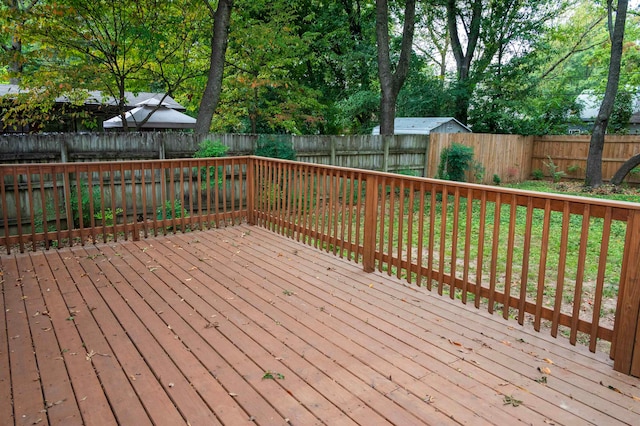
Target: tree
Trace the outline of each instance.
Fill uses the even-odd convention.
[[[397,97],[408,74],[414,34],[416,4],[415,0],[406,0],[404,12],[404,21],[399,58],[394,71],[392,70],[389,41],[389,9],[387,0],[376,0],[376,33],[378,49],[378,73],[381,89],[380,112],[380,135],[393,135]]]
[[[455,97],[455,117],[463,123],[467,124],[469,104],[476,86],[484,77],[489,66],[493,64],[499,67],[512,58],[519,56],[531,46],[533,40],[545,31],[545,25],[563,11],[567,2],[551,0],[530,1],[522,0],[445,0],[448,31],[456,64],[456,81],[452,90]]]
[[[588,187],[597,187],[602,185],[602,155],[605,139],[605,135],[609,120],[612,113],[620,79],[620,70],[622,59],[624,35],[628,2],[627,0],[618,0],[615,22],[613,25],[613,0],[607,0],[607,7],[609,18],[609,25],[611,37],[611,48],[609,69],[606,89],[604,98],[595,121],[593,131],[591,136],[587,161],[585,185]]]
[[[2,37],[2,42],[0,46],[2,50],[2,63],[8,64],[8,71],[10,79],[10,84],[19,84],[25,61],[23,57],[23,36],[22,31],[27,22],[31,10],[37,5],[39,0],[3,0],[0,4],[0,9],[4,16],[0,37]]]
[[[228,41],[228,36],[234,0],[219,0],[215,11],[208,0],[203,0],[207,6],[210,14],[213,19],[213,24],[212,33],[210,41],[211,50],[208,74],[206,86],[199,107],[195,132],[201,134],[205,134],[209,132],[211,126],[211,122],[219,101],[222,88],[222,83],[224,72],[225,58]]]
[[[253,0],[250,5],[238,6],[233,33],[229,40],[224,81],[225,92],[221,96],[217,117],[213,121],[214,128],[224,131],[259,133],[316,133],[318,124],[323,121],[323,109],[318,99],[321,95],[319,91],[311,88],[308,81],[310,74],[308,64],[312,56],[310,47],[315,41],[317,32],[305,31],[301,28],[301,23],[307,20],[304,8],[297,8],[297,3],[286,0],[267,1]]]

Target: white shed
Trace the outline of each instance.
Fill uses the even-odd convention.
[[[394,123],[394,134],[419,134],[442,133],[472,133],[471,129],[452,117],[396,117]],[[380,135],[380,125],[373,128],[372,135]]]

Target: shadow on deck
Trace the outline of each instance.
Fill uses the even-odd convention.
[[[365,274],[360,266],[255,226],[242,226],[133,241],[0,257],[2,288],[0,334],[0,424],[122,424],[259,425],[418,424],[638,424],[640,420],[640,379],[614,372],[609,358],[496,317],[443,298],[379,273]]]

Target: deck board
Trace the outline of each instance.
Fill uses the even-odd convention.
[[[294,425],[459,424],[640,424],[640,380],[613,372],[612,363],[604,354],[590,354],[586,349],[532,330],[530,325],[521,326],[407,284],[382,272],[363,273],[361,266],[259,227],[244,225],[222,229],[0,257],[3,314],[0,319],[0,424],[102,425],[121,424],[290,424]],[[504,402],[506,397],[522,401],[517,407]],[[540,384],[542,366],[552,370]]]

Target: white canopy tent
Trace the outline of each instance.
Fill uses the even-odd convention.
[[[148,117],[149,117],[140,128],[145,129],[191,129],[195,127],[196,123],[196,119],[169,107],[168,104],[157,99],[152,98],[135,105],[137,107],[125,113],[125,119],[129,128],[136,128]],[[118,115],[103,122],[103,127],[106,129],[123,127],[122,116]]]

